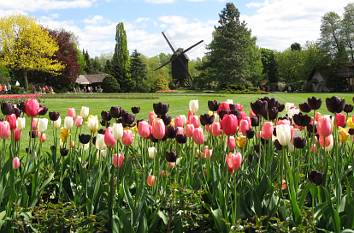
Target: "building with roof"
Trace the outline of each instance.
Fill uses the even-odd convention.
[[[107,76],[107,74],[103,73],[99,74],[91,74],[79,75],[79,76],[76,81],[76,85],[77,84],[81,86],[101,86],[103,82],[103,81]]]

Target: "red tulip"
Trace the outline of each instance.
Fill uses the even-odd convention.
[[[235,153],[231,153],[231,151],[226,157],[226,162],[228,167],[228,171],[232,174],[241,167],[242,161],[242,156],[239,152]]]
[[[9,123],[6,121],[0,121],[0,138],[3,139],[8,139],[10,136],[11,132]]]
[[[184,125],[184,120],[182,116],[177,116],[176,118],[175,116],[174,123],[175,127],[183,127]]]
[[[332,132],[332,121],[329,116],[323,116],[318,119],[317,126],[317,131],[320,136],[324,137],[328,137]]]
[[[113,134],[112,129],[113,128],[110,127],[106,128],[104,136],[104,141],[107,146],[108,147],[113,148],[116,143],[116,140]],[[123,136],[124,138],[124,134],[123,132]]]
[[[271,122],[264,122],[264,124],[262,126],[261,133],[260,131],[260,136],[264,139],[271,139],[273,134],[273,123]]]
[[[124,130],[122,139],[122,143],[126,146],[128,146],[132,144],[134,139],[134,136],[131,130]]]
[[[226,114],[221,121],[221,125],[223,132],[227,135],[234,135],[236,133],[238,124],[238,120],[236,116],[232,114]]]
[[[118,154],[120,155],[115,154],[113,155],[112,162],[114,167],[116,168],[119,167],[117,168],[122,168],[124,163],[124,160],[125,158],[123,153]]]
[[[242,132],[243,135],[246,135],[248,130],[250,129],[250,125],[248,120],[242,119],[241,119],[239,127],[241,132]]]
[[[39,137],[41,143],[42,141],[42,143],[46,141],[47,137],[46,139],[46,134],[44,133],[38,133],[40,134]]]
[[[148,176],[146,181],[148,186],[150,187],[154,186],[155,182],[156,179],[154,175],[150,175]]]
[[[10,114],[12,115],[6,115],[6,119],[8,122],[10,126],[10,129],[13,130],[16,128],[16,121],[17,123],[16,115],[14,114]]]
[[[336,126],[339,127],[345,127],[346,123],[346,115],[339,113],[337,113],[336,116]]]
[[[222,133],[221,125],[220,122],[213,122],[211,126],[211,131],[212,135],[216,137],[217,136],[221,135]]]
[[[194,115],[190,117],[190,123],[193,124],[194,127],[197,128],[200,126],[199,121],[199,120],[198,116]]]
[[[227,146],[230,151],[233,151],[235,149],[236,145],[236,141],[234,136],[229,136],[227,140]]]
[[[31,117],[33,117],[37,116],[40,109],[39,103],[38,103],[37,99],[30,99],[25,102],[24,110],[27,115]]]
[[[200,128],[195,128],[193,134],[193,139],[196,144],[200,144],[199,145],[204,143],[204,137],[203,130]]]
[[[73,107],[67,109],[67,116],[69,116],[75,118],[76,117],[76,113],[75,108],[71,108]]]
[[[149,138],[151,133],[150,126],[148,123],[149,122],[144,121],[140,121],[138,125],[138,132],[140,136],[140,137],[145,138]]]
[[[21,130],[17,128],[15,129],[14,130],[14,138],[15,142],[19,141],[21,137]]]
[[[244,108],[243,105],[242,105],[238,103],[236,104],[235,105],[236,110],[240,112],[243,111]]]
[[[221,103],[220,104],[217,111],[219,114],[221,111],[230,112],[230,107],[229,103],[223,102]]]
[[[192,137],[194,132],[194,125],[192,124],[187,124],[185,130],[185,135],[188,137]]]
[[[20,165],[20,159],[18,157],[14,157],[12,163],[13,169],[16,170],[19,168],[20,168],[21,163]]]
[[[165,125],[162,119],[155,119],[153,122],[151,132],[154,138],[158,139],[162,139],[164,137],[165,133]]]

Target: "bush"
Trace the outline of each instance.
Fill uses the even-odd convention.
[[[162,77],[160,77],[155,80],[153,88],[155,92],[156,91],[167,90],[169,89],[169,84],[168,80]]]
[[[120,90],[120,86],[116,79],[112,76],[108,76],[103,80],[102,87],[104,92],[109,93],[118,92]]]

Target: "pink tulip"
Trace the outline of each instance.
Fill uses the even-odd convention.
[[[74,120],[74,122],[77,128],[81,127],[83,123],[83,117],[81,116],[77,116]]]
[[[107,146],[107,147],[112,148],[113,148],[116,143],[116,140],[113,134],[112,129],[113,128],[109,127],[107,128],[106,128],[104,136],[104,141]],[[123,132],[123,136],[124,138],[124,134]],[[131,144],[130,142],[129,146]]]
[[[249,116],[252,117],[257,117],[257,115],[251,110],[250,109]]]
[[[27,115],[31,117],[33,117],[37,116],[38,113],[40,109],[39,103],[38,103],[37,99],[30,99],[26,101],[24,105],[24,110]]]
[[[332,132],[332,121],[329,116],[322,116],[324,117],[320,117],[317,123],[317,131],[320,136],[324,137],[328,137]]]
[[[176,127],[176,135],[184,135],[184,131],[183,127]]]
[[[146,181],[148,186],[150,187],[154,186],[155,182],[156,179],[154,175],[150,175],[148,176]]]
[[[3,139],[8,139],[10,136],[11,132],[9,123],[6,121],[0,121],[0,138]]]
[[[21,130],[17,128],[15,129],[14,130],[14,138],[15,142],[19,141],[21,137]]]
[[[310,152],[315,153],[317,152],[317,147],[315,143],[313,144],[312,144],[310,148]]]
[[[140,137],[145,138],[149,138],[151,133],[150,128],[150,124],[149,126],[148,122],[144,121],[140,121],[138,125],[138,132],[140,136]]]
[[[282,125],[283,124],[290,125],[291,124],[289,120],[287,119],[282,119],[277,121],[277,125]]]
[[[212,135],[216,137],[222,134],[222,131],[220,122],[213,122],[211,126],[211,131]]]
[[[128,146],[132,144],[134,139],[134,136],[131,130],[124,130],[122,139],[122,143],[126,146]]]
[[[152,126],[151,132],[154,138],[157,139],[162,139],[164,137],[165,133],[165,125],[162,119],[158,119],[158,118],[154,120]]]
[[[243,135],[246,135],[248,130],[250,129],[250,125],[248,121],[244,119],[241,119],[239,127],[241,132],[242,132]]]
[[[202,128],[195,128],[193,134],[193,139],[196,144],[200,144],[199,145],[204,143],[204,136]]]
[[[198,128],[199,126],[199,118],[195,115],[194,115],[190,117],[190,122],[189,123],[193,124],[194,128]]]
[[[228,171],[232,174],[241,167],[242,161],[242,156],[239,152],[235,153],[231,153],[231,151],[226,157],[226,162],[228,167]]]
[[[271,122],[264,122],[262,126],[262,128],[260,134],[261,138],[266,139],[271,139],[273,134],[273,123]]]
[[[46,141],[47,138],[45,133],[38,133],[40,134],[39,137],[41,143],[42,141],[42,143]]]
[[[32,130],[37,130],[38,122],[38,118],[33,118],[31,124]]]
[[[10,129],[13,130],[16,128],[16,121],[17,123],[16,115],[14,114],[10,114],[12,115],[8,115],[7,114],[6,119],[8,122],[10,126]]]
[[[232,114],[226,114],[221,121],[221,125],[223,132],[227,135],[234,135],[236,133],[238,124],[238,120],[236,116]]]
[[[227,146],[230,151],[233,151],[235,149],[236,145],[236,141],[234,136],[229,136],[227,140]]]
[[[175,117],[174,121],[175,127],[183,127],[184,125],[184,121],[183,117],[179,116],[178,116],[176,117]]]
[[[16,170],[20,168],[21,162],[20,164],[20,159],[18,157],[14,157],[12,163],[13,169]]]
[[[319,139],[319,143],[322,148],[328,147],[330,144],[330,138],[329,136],[325,137],[324,136],[320,136]]]
[[[69,116],[75,118],[76,117],[76,113],[75,108],[71,108],[73,107],[67,109],[67,116]]]
[[[149,120],[149,124],[152,125],[156,117],[155,118],[155,114],[152,110],[151,112],[149,112],[148,116]]]
[[[117,168],[122,168],[124,163],[124,160],[125,158],[123,153],[118,154],[120,155],[115,154],[113,155],[112,162],[114,167],[116,168],[119,167]]]
[[[194,132],[194,125],[192,124],[187,124],[185,130],[185,135],[188,137],[192,137]]]
[[[201,155],[202,155],[203,158],[207,158],[206,159],[211,157],[212,155],[212,149],[208,149],[210,148],[207,146],[205,146],[203,151]]]
[[[230,107],[229,103],[223,102],[221,104],[220,102],[217,112],[219,113],[223,111],[228,113],[229,111],[230,113]]]
[[[243,111],[244,108],[243,105],[242,105],[238,103],[235,105],[236,110],[240,112]]]
[[[336,126],[339,127],[345,127],[346,123],[346,115],[339,113],[337,113],[336,116]]]

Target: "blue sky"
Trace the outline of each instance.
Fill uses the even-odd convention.
[[[170,52],[169,48],[159,33],[164,30],[176,47],[186,47],[202,39],[206,42],[188,53],[191,58],[201,57],[205,53],[207,44],[211,41],[213,28],[217,24],[218,14],[225,6],[226,0],[0,0],[0,16],[18,13],[34,16],[43,26],[59,29],[63,28],[74,33],[77,37],[80,48],[87,49],[92,56],[111,53],[114,47],[115,26],[119,22],[124,22],[127,32],[129,50],[138,49],[141,53],[152,56],[162,52]],[[257,39],[257,45],[278,50],[284,50],[294,41],[304,44],[308,41],[313,41],[318,39],[320,35],[319,29],[322,15],[329,11],[335,11],[341,14],[345,5],[353,0],[238,0],[233,2],[241,13],[241,18],[246,21],[253,34]]]

